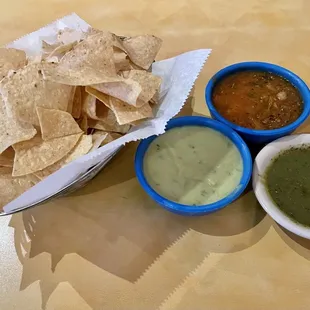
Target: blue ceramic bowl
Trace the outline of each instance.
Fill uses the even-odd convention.
[[[160,195],[149,185],[144,175],[143,164],[145,154],[152,141],[158,137],[156,136],[152,136],[140,142],[135,155],[135,169],[137,178],[143,188],[150,197],[167,210],[178,214],[190,216],[207,214],[218,210],[226,206],[231,203],[240,196],[247,186],[252,173],[252,160],[251,155],[247,146],[240,136],[229,127],[217,121],[207,117],[191,116],[187,116],[183,117],[179,117],[171,120],[167,123],[166,131],[176,127],[191,126],[203,126],[211,128],[221,133],[230,139],[237,147],[241,155],[243,162],[243,174],[239,184],[233,192],[224,198],[220,200],[210,204],[199,206],[193,206],[181,204],[171,201]]]
[[[260,62],[242,62],[224,68],[215,74],[208,83],[205,90],[205,95],[206,103],[210,111],[212,118],[216,119],[237,131],[247,142],[258,144],[264,144],[284,136],[288,135],[298,128],[307,118],[310,113],[310,95],[309,88],[302,79],[292,72],[280,66],[268,63]],[[265,71],[273,73],[283,77],[297,88],[303,100],[303,111],[297,120],[290,124],[281,128],[270,130],[255,130],[239,126],[227,120],[218,113],[212,102],[212,94],[215,84],[228,75],[240,71],[244,71],[246,70],[252,70]]]

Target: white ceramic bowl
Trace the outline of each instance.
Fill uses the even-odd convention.
[[[266,169],[270,164],[272,159],[277,156],[280,151],[287,149],[293,146],[297,147],[303,144],[310,144],[310,134],[300,134],[298,135],[293,135],[284,137],[277,140],[265,146],[259,153],[255,159],[253,170],[253,177],[252,181],[254,192],[260,204],[271,217],[279,224],[288,230],[300,236],[305,238],[310,239],[310,227],[308,228],[294,221],[284,214],[276,205],[272,200],[269,195],[265,186],[263,177],[265,174]]]

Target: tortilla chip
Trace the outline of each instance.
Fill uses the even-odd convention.
[[[54,61],[59,62],[59,61],[65,53],[69,52],[71,49],[85,37],[85,33],[71,29],[65,28],[67,29],[61,30],[60,30],[57,36],[57,42],[53,44],[50,44],[43,40],[42,39],[42,43],[43,59],[50,61],[52,57]]]
[[[106,138],[106,140],[105,138],[101,144],[101,146],[102,146],[111,142],[121,137],[122,137],[122,135],[118,133],[113,133],[109,132]]]
[[[123,40],[122,43],[131,61],[143,69],[148,70],[155,58],[162,44],[162,40],[160,38],[150,35],[140,35],[142,36],[137,36]]]
[[[134,127],[139,126],[146,120],[142,119],[141,120],[137,120],[137,121],[130,122],[130,126],[131,125]]]
[[[12,167],[0,167],[0,176],[9,175],[13,176],[12,175]]]
[[[101,120],[108,124],[112,126],[113,125],[117,122],[116,118],[113,112],[105,105],[100,101],[96,99],[96,97],[84,91],[82,95],[83,101],[83,110],[86,115],[90,118],[94,120]]]
[[[113,125],[118,122],[117,121],[115,115],[112,110],[110,110],[107,106],[97,99],[96,102],[96,112],[97,120],[101,120],[108,124],[112,126]]]
[[[44,64],[43,73],[46,79],[68,85],[80,85],[85,86],[87,85],[118,81],[119,79],[116,74],[116,70],[114,62],[114,49],[120,51],[124,49],[117,36],[108,32],[101,31],[95,34],[87,36],[85,40],[76,45],[71,51],[65,54],[58,64]],[[116,53],[115,57],[116,57],[117,66],[124,68],[125,62],[126,55],[124,53]],[[121,54],[121,59],[116,55]]]
[[[24,122],[39,126],[39,120],[36,111],[36,106],[66,111],[71,94],[72,89],[71,86],[64,85],[44,80],[41,73],[41,64],[31,64],[19,70],[12,76],[3,80],[1,84],[1,91],[6,107],[11,115]]]
[[[120,49],[116,47],[114,47],[114,52],[113,56],[116,70],[116,72],[128,70],[130,70],[130,63],[126,53]]]
[[[103,30],[101,30],[94,28],[89,28],[86,33],[87,38],[89,36],[95,35],[103,32],[101,31]]]
[[[107,144],[117,139],[122,136],[121,134],[117,133],[113,133],[97,130],[92,134],[92,136],[93,146],[91,150],[92,151],[99,148],[99,147]]]
[[[47,58],[57,57],[56,58],[58,63],[62,57],[74,47],[77,43],[78,42],[73,42],[71,43],[65,44],[57,46],[50,54],[48,54]],[[55,61],[54,58],[53,61]]]
[[[152,99],[153,97],[159,89],[162,81],[160,77],[156,76],[149,72],[142,70],[131,70],[129,73],[128,78],[133,80],[139,83],[142,88],[142,90],[138,98],[138,100],[140,100],[145,103]]]
[[[42,137],[45,141],[60,137],[68,136],[69,135],[81,133],[82,131],[77,123],[72,116],[72,115],[67,112],[58,110],[41,108],[42,107],[37,107],[37,112],[39,119]]]
[[[148,102],[141,107],[137,108],[127,104],[124,102],[113,97],[104,94],[90,87],[86,89],[89,93],[93,94],[96,98],[102,102],[109,108],[114,112],[116,118],[119,125],[128,124],[137,120],[153,117],[153,112],[151,107]]]
[[[57,138],[47,141],[42,140],[42,138],[38,135],[32,139],[28,141],[21,142],[13,146],[15,153],[13,171],[12,176],[20,176],[33,173],[37,171],[41,170],[53,164],[61,159],[69,153],[77,143],[82,134],[73,135]]]
[[[93,145],[91,149],[91,152],[99,148],[103,142],[107,137],[108,136],[108,132],[97,130],[92,134],[92,143]]]
[[[86,66],[92,68],[96,71],[100,72],[105,75],[110,76],[116,76],[115,66],[113,60],[112,34],[108,32],[101,32],[95,35],[89,36],[84,40],[75,46],[73,50],[66,54],[61,60],[61,64],[68,68],[72,69],[74,68],[78,70]]]
[[[13,48],[0,48],[0,80],[6,76],[10,70],[17,70],[25,66],[27,62],[26,57],[26,55],[24,51],[15,49]]]
[[[118,36],[110,32],[100,30],[92,28],[92,30],[90,30],[86,36],[87,37],[100,34],[105,37],[105,39],[110,41],[113,47],[113,48],[117,48],[125,52],[127,52],[126,51],[122,43],[123,39],[125,39],[127,38],[122,36]]]
[[[52,44],[45,42],[47,41],[42,40],[42,49],[43,55],[48,55],[52,52],[58,47],[62,44],[59,42]]]
[[[88,121],[87,116],[86,114],[82,114],[80,118],[80,119],[77,120],[77,122],[82,131],[85,131],[83,132],[87,133],[89,127],[88,125]]]
[[[5,167],[13,167],[13,165],[15,153],[14,149],[11,147],[10,147],[4,151],[4,152],[0,154],[0,166]]]
[[[155,105],[159,104],[160,100],[160,96],[159,91],[160,90],[156,91],[153,97],[151,98],[150,103],[151,104]]]
[[[11,172],[12,174],[12,168],[4,168],[8,170],[0,169],[0,193],[1,199],[0,204],[0,208],[3,208],[7,204],[19,196],[26,191],[39,182],[39,179],[33,175],[27,175],[20,177],[12,177]]]
[[[142,88],[139,83],[136,82],[131,79],[122,79],[120,77],[118,81],[102,83],[89,86],[96,90],[105,94],[112,96],[129,104],[133,106],[137,106],[138,102],[138,98],[142,91]],[[88,87],[87,86],[86,91],[88,91]]]
[[[144,69],[138,66],[131,61],[130,60],[129,67],[130,65],[130,70],[144,70]],[[150,72],[151,72],[152,64],[147,71]]]
[[[65,45],[68,45],[72,43],[77,43],[79,42],[86,37],[86,34],[80,31],[74,29],[66,28],[64,29],[59,31],[57,37],[57,41]]]
[[[129,72],[131,71],[126,70],[124,71],[119,72],[119,75],[125,79],[127,79],[129,75]]]
[[[44,54],[39,54],[41,55],[37,55],[29,56],[28,60],[27,58],[27,63],[28,65],[34,63],[41,63],[41,62],[44,58]]]
[[[119,81],[119,77],[109,77],[103,74],[99,71],[91,67],[86,66],[79,68],[70,68],[60,62],[58,63],[51,63],[47,62],[41,64],[42,68],[42,72],[44,77],[44,79],[67,85],[76,85],[85,86],[93,84],[97,84],[105,82],[110,82]]]
[[[68,103],[67,112],[71,114],[72,115],[73,104],[76,91],[77,86],[76,88],[76,86],[72,86],[72,91],[71,89],[70,97]]]
[[[85,114],[89,117],[95,119],[97,119],[96,114],[96,98],[90,94],[85,91],[82,91],[82,109]]]
[[[63,158],[59,161],[50,166],[49,166],[42,170],[35,172],[35,174],[39,179],[43,179],[61,168],[67,164],[84,155],[88,153],[92,147],[93,143],[92,142],[92,136],[90,135],[82,135],[75,147]]]
[[[6,111],[4,104],[0,98],[0,125],[1,123],[0,130],[0,154],[12,145],[19,142],[31,139],[35,136],[37,132],[35,128],[30,124],[21,122],[9,116]]]
[[[71,113],[74,118],[79,118],[81,117],[82,105],[82,87],[76,87],[76,89],[73,101],[72,109],[72,113]]]
[[[117,124],[117,120],[113,111],[110,109],[103,103],[99,100],[97,98],[96,103],[96,114],[97,118],[93,118],[94,120],[98,120],[103,122],[108,125],[113,126],[116,124]]]
[[[116,117],[118,123],[121,125],[127,124],[138,120],[153,117],[153,113],[152,109],[149,104],[150,103],[147,103],[141,107],[137,108],[129,105],[115,98],[111,97],[110,98],[109,103],[109,107],[114,113]]]
[[[103,131],[110,132],[114,132],[124,134],[128,132],[130,128],[130,125],[126,124],[127,125],[120,125],[116,122],[115,124],[111,125],[108,124],[103,121],[101,121],[89,120],[88,123],[89,128],[97,129]]]

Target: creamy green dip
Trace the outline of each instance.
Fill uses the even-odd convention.
[[[271,197],[280,210],[295,221],[306,226],[310,226],[310,145],[291,148],[280,153],[271,163],[267,169],[265,177],[267,189]]]
[[[188,205],[203,205],[215,202],[225,197],[233,191],[239,185],[243,170],[242,158],[236,146],[226,137],[222,134],[208,127],[196,126],[175,127],[154,140],[150,145],[144,157],[144,173],[147,180],[150,185],[157,193],[166,198],[175,202]]]

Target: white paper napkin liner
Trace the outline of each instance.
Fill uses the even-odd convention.
[[[6,45],[6,47],[10,47],[23,50],[26,52],[27,56],[31,58],[37,55],[40,55],[42,50],[42,40],[43,40],[51,44],[55,42],[57,38],[58,31],[63,30],[66,28],[73,29],[84,32],[86,32],[91,26],[77,15],[76,13],[72,13],[45,26],[38,30],[31,33],[27,34],[16,40]]]

